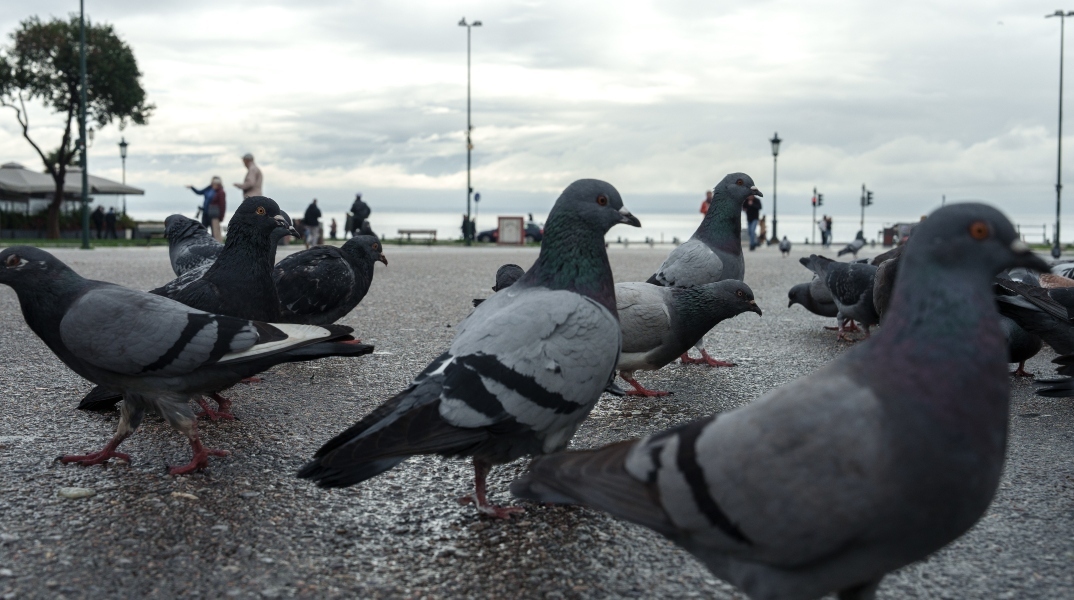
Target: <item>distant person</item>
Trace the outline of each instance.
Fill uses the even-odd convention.
[[[368,204],[363,201],[361,192],[359,192],[351,206],[352,220],[350,232],[352,237],[363,228],[363,223],[368,220],[371,213],[371,209]]]
[[[822,247],[827,247],[829,234],[828,229],[827,216],[823,214],[821,219],[817,221],[817,225],[821,236]]]
[[[214,190],[213,196],[208,208],[209,222],[209,227],[213,237],[220,242],[224,242],[221,228],[221,224],[225,218],[226,206],[226,193],[220,182],[219,178],[214,178],[214,186],[217,186]]]
[[[263,195],[262,190],[263,178],[262,173],[258,166],[255,164],[253,155],[249,153],[243,156],[242,160],[247,169],[247,173],[243,183],[235,183],[234,186],[243,191],[243,198]]]
[[[98,206],[93,212],[91,216],[96,232],[96,239],[102,239],[102,235],[104,224],[105,215],[103,206]]]
[[[833,226],[833,220],[831,216],[826,215],[825,218],[826,223],[826,227],[828,234],[828,247],[830,247],[833,242],[834,237]]]
[[[106,238],[111,239],[118,239],[118,235],[116,230],[117,214],[114,207],[110,207],[108,212],[105,216],[106,234]]]
[[[713,190],[707,190],[705,194],[705,198],[702,203],[700,209],[700,214],[707,214],[713,197]]]
[[[214,196],[219,189],[222,194],[222,180],[217,176],[213,176],[210,184],[200,191],[192,185],[186,186],[196,194],[203,196],[203,203],[199,210],[200,214],[200,221],[207,229],[211,228],[210,206]]]
[[[304,214],[303,223],[306,233],[304,241],[307,249],[320,243],[321,228],[319,220],[322,214],[317,205],[317,199],[313,199]]]
[[[472,222],[467,218],[466,214],[462,214],[462,226],[461,226],[463,238],[464,241],[473,240]]]
[[[746,213],[750,245],[750,250],[753,251],[758,245],[757,232],[757,228],[759,220],[759,214],[762,207],[760,200],[756,196],[750,195],[747,199],[743,206],[742,210]]]
[[[337,239],[337,223],[335,218],[332,217],[330,225],[330,239],[334,241]]]

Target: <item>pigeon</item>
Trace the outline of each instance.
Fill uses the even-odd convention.
[[[526,273],[520,266],[513,264],[505,264],[498,268],[496,273],[495,284],[492,288],[493,292],[498,292],[512,285]],[[473,306],[476,307],[486,299],[473,299]]]
[[[365,296],[371,286],[375,262],[388,263],[379,239],[374,236],[358,235],[351,238],[340,247],[322,245],[292,254],[282,260],[275,266],[272,275],[281,305],[281,322],[321,325],[333,323],[352,311]]]
[[[731,173],[715,186],[709,208],[698,228],[688,241],[678,246],[650,278],[647,283],[669,287],[690,287],[730,279],[743,280],[745,268],[741,245],[741,217],[743,203],[751,196],[763,197],[750,176],[743,173]],[[706,364],[710,366],[732,366],[732,363],[712,359],[703,348],[703,337],[696,346],[702,352],[702,359],[692,359],[686,352],[680,357],[683,364]]]
[[[169,243],[169,258],[174,273],[178,277],[191,270],[203,265],[213,263],[223,248],[223,244],[216,240],[200,222],[186,217],[180,214],[173,214],[165,219],[165,237]]]
[[[783,236],[783,237],[779,244],[779,248],[782,257],[788,256],[791,250],[791,243],[787,237],[788,236]]]
[[[842,263],[814,254],[807,258],[801,258],[800,262],[820,277],[831,294],[838,310],[837,317],[839,324],[838,329],[839,333],[838,340],[853,341],[846,337],[845,320],[852,319],[864,327],[866,339],[870,336],[870,326],[879,324],[879,317],[873,303],[873,287],[877,267],[859,263]]]
[[[616,188],[600,180],[583,179],[569,185],[556,202],[548,218],[538,259],[519,281],[480,304],[460,325],[450,348],[419,374],[410,386],[320,448],[297,475],[326,488],[351,486],[391,469],[413,455],[426,454],[473,458],[475,477],[474,493],[459,501],[473,502],[481,513],[503,519],[524,509],[497,507],[486,498],[486,477],[491,467],[527,455],[551,452],[564,448],[605,389],[612,386],[621,343],[613,280],[604,243],[605,233],[615,224],[641,225],[624,206]]]
[[[1039,275],[1038,282],[1041,287],[1046,288],[1057,288],[1074,287],[1074,280],[1064,276],[1050,273],[1044,273]]]
[[[1059,275],[1068,278],[1074,278],[1074,263],[1068,262],[1059,262],[1052,265],[1049,270],[1045,271],[1057,275]]]
[[[636,370],[657,370],[668,364],[687,350],[720,322],[746,312],[763,313],[755,302],[753,291],[744,283],[737,280],[725,280],[689,288],[668,288],[640,282],[619,283],[615,285],[616,303],[623,335],[622,350],[617,366],[620,376],[634,388],[625,394],[650,397],[667,395],[671,392],[648,390],[632,376]]]
[[[894,288],[898,265],[902,250],[906,246],[901,246],[892,251],[883,254],[887,256],[886,260],[872,263],[877,269],[873,285],[873,305],[881,324],[890,299],[891,292]]]
[[[857,253],[863,248],[866,243],[862,231],[858,231],[855,239],[843,249],[838,252],[836,256],[843,256],[844,254],[853,253],[854,257],[857,258]]]
[[[1047,379],[1039,379],[1035,382],[1039,387],[1036,392],[1037,395],[1044,397],[1074,397],[1074,355],[1069,354],[1065,354],[1053,359],[1053,363],[1059,365],[1056,370],[1058,374],[1066,377]]]
[[[816,315],[827,317],[837,317],[838,309],[830,294],[819,277],[815,277],[810,283],[803,283],[793,286],[788,293],[789,301],[788,308],[795,304],[799,304]],[[818,288],[824,289],[822,294],[814,294],[814,290]]]
[[[753,598],[807,599],[836,592],[840,599],[873,599],[885,574],[925,557],[961,536],[982,517],[992,500],[1003,470],[1011,389],[1006,373],[1006,348],[989,285],[990,278],[1002,268],[1017,263],[1037,268],[1045,263],[1020,241],[1009,219],[984,204],[956,204],[937,209],[908,243],[885,327],[870,343],[853,348],[817,371],[770,392],[746,406],[633,441],[620,442],[601,449],[561,453],[535,458],[528,472],[510,486],[515,496],[533,501],[586,504],[657,531],[688,550],[718,576]]]
[[[1000,315],[1000,321],[1008,344],[1008,363],[1018,363],[1018,367],[1010,375],[1020,377],[1029,377],[1034,375],[1025,370],[1025,362],[1037,354],[1043,348],[1043,340],[1038,336],[1028,332],[1007,316]]]
[[[169,469],[171,474],[183,474],[208,467],[208,457],[227,453],[203,447],[188,403],[192,398],[228,387],[248,377],[279,364],[331,356],[354,356],[371,353],[374,347],[350,342],[350,328],[270,324],[207,313],[162,297],[108,283],[84,279],[51,254],[33,247],[16,246],[0,251],[0,282],[15,289],[26,323],[65,364],[82,377],[104,387],[122,390],[124,398],[117,433],[99,453],[59,457],[62,463],[99,464],[116,457],[129,461],[130,456],[115,451],[117,446],[138,428],[147,410],[155,412],[188,438],[194,456],[188,465]]]
[[[1070,317],[1070,309],[1074,307],[1074,289],[1068,288],[1046,289],[1027,283],[1000,276],[995,279],[996,298],[1001,315],[1008,317],[1026,331],[1039,337],[1060,355],[1074,354],[1074,325]]]

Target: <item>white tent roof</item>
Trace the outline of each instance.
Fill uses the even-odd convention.
[[[50,175],[29,170],[17,163],[10,162],[0,166],[0,192],[23,195],[40,195],[53,193],[56,187]],[[88,177],[89,195],[143,195],[145,190],[90,174]],[[77,167],[69,167],[66,172],[64,190],[65,194],[76,195],[82,193],[81,169]]]

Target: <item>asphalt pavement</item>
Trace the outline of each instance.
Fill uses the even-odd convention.
[[[52,462],[58,455],[98,450],[113,433],[119,414],[79,412],[74,407],[91,385],[68,370],[25,325],[12,289],[0,288],[0,598],[691,598],[745,598],[682,551],[650,531],[584,508],[528,505],[523,517],[503,522],[486,519],[454,500],[472,489],[468,462],[418,457],[371,481],[344,490],[321,490],[293,475],[320,445],[400,390],[451,342],[455,326],[471,312],[471,299],[488,296],[497,266],[511,261],[528,268],[537,249],[389,247],[389,266],[377,265],[370,295],[342,321],[377,348],[372,356],[282,366],[265,375],[262,383],[230,389],[238,421],[203,423],[200,428],[207,446],[232,451],[201,474],[173,477],[164,468],[190,460],[187,440],[154,416],[121,447],[133,461],[86,468]],[[879,598],[1074,598],[1074,401],[1035,398],[1030,380],[1013,381],[1010,440],[1004,478],[991,509],[976,527],[949,547],[884,579]],[[847,349],[822,327],[832,322],[787,305],[787,290],[811,275],[795,260],[809,251],[799,244],[785,260],[773,246],[747,254],[747,279],[765,316],[748,313],[719,325],[706,339],[711,355],[738,363],[733,369],[675,365],[637,376],[646,387],[675,391],[662,399],[603,398],[572,442],[580,449],[640,436],[750,402],[768,390],[814,370]],[[165,247],[54,251],[82,275],[146,290],[172,279]],[[616,281],[644,281],[661,262],[671,246],[634,246],[609,250]],[[526,465],[521,461],[494,469],[489,482],[493,502],[513,503],[506,486]],[[1050,375],[1052,352],[1047,349],[1027,364],[1030,371]],[[61,488],[92,489],[89,497],[63,498]]]

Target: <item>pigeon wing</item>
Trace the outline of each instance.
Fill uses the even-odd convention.
[[[705,243],[696,239],[691,239],[675,248],[657,271],[654,278],[658,284],[670,287],[692,287],[722,280],[724,268],[723,262],[717,254]]]
[[[337,248],[324,246],[314,248],[309,251],[290,255],[276,265],[273,274],[285,319],[290,321],[292,317],[302,317],[302,321],[317,322],[316,316],[327,314],[346,302],[355,289],[355,274]]]
[[[671,318],[665,294],[667,288],[641,283],[630,282],[615,285],[617,309],[623,334],[623,342],[622,353],[644,353],[663,345],[671,327]]]

